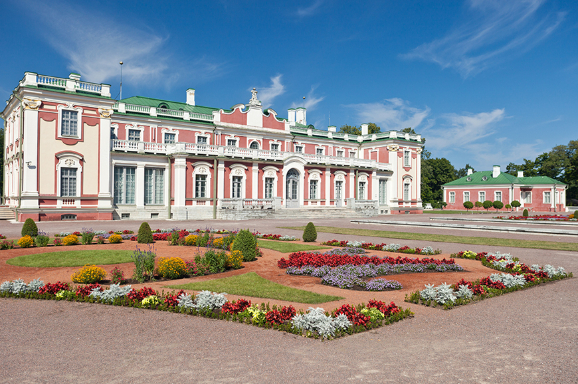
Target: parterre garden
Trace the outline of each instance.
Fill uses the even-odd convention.
[[[80,301],[161,310],[241,322],[315,338],[330,339],[375,328],[413,316],[412,311],[372,298],[362,303],[344,304],[330,312],[312,307],[307,310],[296,310],[293,305],[271,305],[267,303],[254,303],[244,298],[228,301],[224,294],[202,290],[196,294],[182,290],[165,293],[146,286],[136,289],[125,283],[135,284],[216,274],[243,268],[245,263],[257,262],[262,253],[258,239],[281,241],[296,241],[294,237],[271,234],[261,234],[243,230],[237,232],[206,230],[158,229],[154,231],[144,222],[136,235],[128,231],[95,232],[84,228],[78,232],[56,234],[53,239],[37,230],[35,222],[26,222],[22,230],[22,237],[16,241],[3,240],[0,249],[22,248],[56,246],[72,247],[77,244],[113,244],[125,241],[136,241],[137,245],[131,256],[133,275],[125,278],[123,269],[116,267],[109,273],[96,264],[86,265],[73,273],[69,282],[45,283],[38,278],[27,283],[20,279],[3,282],[0,287],[0,297]],[[540,284],[574,276],[561,267],[526,265],[510,254],[465,251],[441,259],[433,257],[442,253],[430,247],[416,248],[394,244],[377,244],[343,240],[332,240],[321,244],[335,248],[323,251],[300,251],[302,244],[287,244],[294,252],[277,260],[277,267],[290,276],[307,276],[319,278],[318,283],[341,289],[365,291],[390,291],[404,288],[394,276],[434,273],[447,273],[448,279],[454,278],[455,284],[426,284],[424,290],[406,293],[405,302],[447,309]],[[497,272],[473,282],[459,277],[464,268],[455,259],[472,259]],[[157,258],[153,242],[165,242],[172,246],[194,247],[194,261],[173,256]],[[308,298],[309,301],[300,300],[299,292],[292,292],[292,302],[325,302],[342,298],[332,296]],[[311,222],[305,229],[302,240],[315,243],[317,235]],[[368,251],[387,252],[385,257],[369,255]],[[289,297],[285,290],[276,293],[280,298]],[[9,264],[18,264],[20,257],[7,260]],[[419,255],[415,257],[393,255],[388,253]],[[236,286],[240,293],[251,292]],[[41,257],[46,254],[21,256]],[[148,250],[139,249],[145,243]]]

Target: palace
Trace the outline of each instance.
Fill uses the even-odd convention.
[[[367,124],[362,124],[362,134],[358,136],[338,132],[334,125],[323,131],[307,124],[305,108],[288,109],[288,118],[278,117],[276,110],[263,109],[254,88],[248,104],[238,104],[229,109],[211,108],[196,105],[194,88],[186,90],[186,102],[175,102],[137,96],[116,101],[110,97],[110,85],[85,82],[74,72],[67,79],[26,72],[1,113],[5,121],[4,184],[3,197],[20,222],[30,217],[35,220],[188,219],[233,219],[283,217],[291,212],[326,214],[339,211],[342,216],[408,213],[421,213],[420,183],[422,136],[395,130],[369,135]]]

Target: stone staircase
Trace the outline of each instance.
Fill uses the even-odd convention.
[[[344,218],[366,217],[363,213],[344,207],[340,208],[332,207],[309,207],[307,208],[284,208],[276,210],[258,209],[230,210],[222,210],[218,212],[220,219],[238,220],[261,219],[288,219],[286,220],[297,219]]]
[[[7,206],[0,206],[0,220],[13,220],[15,217],[14,212]]]

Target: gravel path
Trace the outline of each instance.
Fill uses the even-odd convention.
[[[512,293],[448,311],[411,305],[417,317],[387,327],[329,342],[323,342],[240,324],[169,313],[82,303],[4,299],[0,299],[0,358],[2,362],[0,383],[150,382],[161,383],[197,382],[290,383],[380,382],[415,383],[578,383],[578,279],[569,279]],[[511,252],[524,262],[563,266],[569,271],[578,272],[578,252],[499,248],[503,252]],[[207,222],[187,223],[181,227],[249,228],[267,232],[301,235],[295,231],[275,229],[275,226],[303,224],[277,221]],[[485,250],[483,246],[418,242],[358,237],[373,242],[393,242],[417,246],[431,245],[446,252],[468,249]],[[344,220],[318,220],[315,225],[354,226]],[[346,239],[343,235],[320,234],[320,239]],[[508,237],[537,239],[542,236],[507,234]],[[130,228],[131,222],[113,222],[115,228]],[[569,241],[568,237],[543,236],[550,241]],[[158,227],[170,227],[174,222],[162,222]],[[111,221],[97,224],[110,229]],[[442,231],[436,233],[454,234],[460,230]],[[10,226],[1,225],[0,233]]]

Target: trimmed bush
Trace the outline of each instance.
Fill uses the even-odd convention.
[[[154,242],[152,234],[152,231],[149,224],[147,222],[143,222],[140,227],[138,233],[137,242],[140,243],[146,243],[144,244],[152,243]]]
[[[476,201],[475,203],[475,207],[479,208],[483,207],[483,203],[479,201]]]
[[[181,258],[177,257],[171,257],[169,258],[161,258],[159,262],[158,271],[159,275],[166,278],[173,279],[177,279],[185,276],[187,272],[186,264]]]
[[[303,234],[303,241],[306,242],[314,242],[317,238],[317,234],[316,229],[313,223],[309,222],[305,228]]]
[[[189,235],[185,237],[185,245],[188,246],[195,246],[197,243],[198,236],[196,235]]]
[[[256,240],[252,233],[248,230],[241,230],[237,235],[231,247],[231,251],[241,251],[243,257],[243,261],[247,262],[256,260]]]
[[[27,248],[31,247],[34,243],[34,241],[30,235],[28,235],[21,237],[18,241],[18,245],[22,248]]]
[[[38,235],[38,229],[33,219],[29,218],[27,219],[26,219],[23,225],[21,232],[22,237],[28,236],[35,237]]]
[[[71,278],[74,283],[87,284],[97,283],[102,280],[106,276],[106,272],[103,268],[92,265],[86,265],[81,269],[73,274]]]
[[[108,239],[110,244],[111,243],[121,243],[122,241],[122,236],[117,234],[112,234]]]
[[[497,210],[498,210],[502,209],[504,205],[503,202],[497,200],[493,202],[493,207]]]
[[[505,208],[509,210],[513,207],[509,204],[506,204],[505,207]]]
[[[464,208],[465,208],[469,211],[470,208],[471,210],[474,206],[474,205],[471,201],[467,201],[463,203]]]
[[[515,208],[517,208],[521,206],[521,204],[518,200],[514,200],[511,202],[511,206]]]
[[[528,210],[526,209],[524,209],[523,213],[523,217],[528,217],[529,215]]]
[[[67,246],[74,245],[78,244],[78,236],[72,234],[63,238],[62,243],[63,245]]]
[[[493,202],[489,200],[487,200],[483,202],[483,207],[487,210],[493,206]]]

